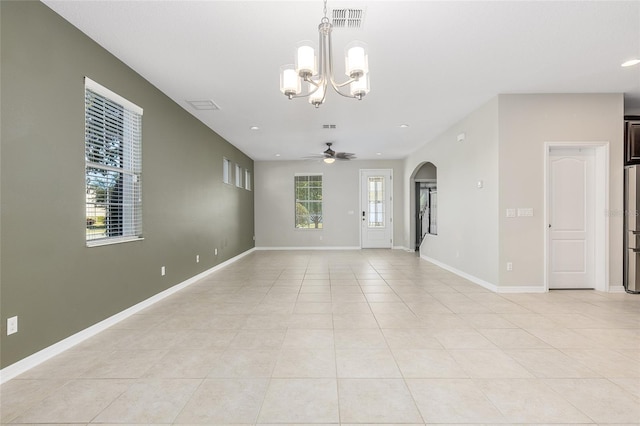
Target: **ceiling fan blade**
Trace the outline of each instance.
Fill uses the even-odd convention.
[[[336,158],[339,159],[348,160],[356,158],[354,153],[339,152],[336,154]]]

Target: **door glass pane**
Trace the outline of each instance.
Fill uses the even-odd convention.
[[[368,177],[368,208],[369,212],[368,217],[368,228],[383,228],[385,225],[385,220],[384,201],[385,197],[384,176]]]

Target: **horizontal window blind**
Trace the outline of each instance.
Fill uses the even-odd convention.
[[[142,212],[141,175],[142,169],[141,148],[142,126],[142,109],[94,82],[86,78],[85,91],[85,168],[86,190],[86,242],[104,242],[110,240],[119,241],[142,237]]]

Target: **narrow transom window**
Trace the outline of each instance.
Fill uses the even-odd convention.
[[[251,171],[247,169],[245,169],[245,189],[250,191],[252,189],[251,182]]]
[[[322,180],[322,174],[316,174],[314,175],[297,175],[294,177],[295,195],[295,227],[305,229],[323,229]]]
[[[85,170],[86,192],[86,243],[90,246],[135,240],[142,238],[142,206],[141,183],[142,170],[141,147],[143,109],[88,78],[85,78]]]
[[[229,184],[231,183],[231,164],[229,159],[225,158],[223,158],[223,182]]]

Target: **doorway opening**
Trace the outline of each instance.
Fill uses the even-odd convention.
[[[413,189],[410,200],[411,212],[410,220],[411,244],[415,251],[419,251],[420,246],[428,235],[437,235],[438,224],[437,205],[438,186],[437,183],[437,168],[432,162],[424,162],[418,165],[411,176],[410,184]]]

